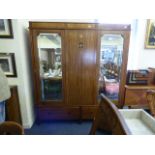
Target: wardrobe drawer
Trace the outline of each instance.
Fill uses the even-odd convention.
[[[82,115],[82,119],[93,119],[96,113],[97,108],[95,107],[82,107],[82,113],[81,111]]]
[[[52,22],[48,22],[48,24],[45,22],[30,22],[29,28],[30,27],[32,29],[64,29],[65,27],[65,23],[62,23],[58,22],[60,23],[54,22],[50,23]]]
[[[40,109],[36,112],[38,112],[38,117],[44,120],[44,119],[49,120],[67,120],[78,119],[79,117],[79,109],[77,108],[58,108],[60,109],[56,108],[52,108],[48,109]]]
[[[78,23],[74,24],[75,23],[69,23],[71,24],[67,24],[67,28],[70,29],[95,29],[96,27],[96,25],[94,24],[83,24],[79,23],[78,25]]]

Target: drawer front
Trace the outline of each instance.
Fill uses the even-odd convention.
[[[65,28],[70,29],[95,29],[96,27],[96,25],[94,24],[86,24],[78,23],[80,24],[76,23],[77,24],[73,23],[67,24],[67,27]]]
[[[96,107],[82,107],[82,113],[81,111],[82,115],[82,119],[93,119],[96,113],[97,109]]]
[[[47,108],[47,109],[45,108],[43,109],[38,109],[37,112],[38,112],[37,114],[39,119],[42,120],[68,120],[79,119],[79,108]]]
[[[89,119],[89,120],[94,118],[95,115],[97,110],[97,107],[86,107],[79,106],[75,107],[67,107],[51,108],[53,107],[47,108],[37,108],[37,118],[40,120],[85,120]]]
[[[125,98],[125,105],[147,105],[148,104],[146,98],[146,93],[147,89],[138,89],[140,90],[136,89],[132,89],[134,90],[127,89],[126,91]]]
[[[59,22],[60,23],[54,22],[50,23],[52,22],[48,22],[48,25],[47,22],[31,22],[30,24],[30,28],[33,29],[64,29],[65,27],[65,23],[61,23]]]

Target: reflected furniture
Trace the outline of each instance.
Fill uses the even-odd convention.
[[[101,46],[102,38],[105,34],[109,40],[110,35],[121,40],[121,44],[119,52],[115,53],[115,55],[123,54],[118,58],[121,62],[121,66],[116,66],[116,64],[110,65],[112,70],[111,73],[118,78],[119,76],[119,87],[117,86],[119,90],[119,95],[118,99],[120,104],[119,106],[122,106],[124,101],[124,92],[126,80],[126,69],[128,52],[130,33],[130,25],[111,25],[107,24],[91,23],[47,22],[30,22],[29,24],[31,47],[31,54],[33,74],[34,87],[35,105],[37,117],[38,120],[52,119],[57,120],[63,119],[65,120],[76,119],[80,120],[85,119],[93,119],[94,116],[98,107],[99,94],[103,91],[100,91],[99,82],[103,87],[100,74],[101,70],[100,64],[101,56],[105,57],[101,53]],[[121,72],[118,73],[118,69],[120,71],[119,67],[121,67]],[[118,59],[114,59],[118,62]]]
[[[113,102],[112,102],[103,94],[101,94],[101,99],[99,107],[95,117],[94,118],[90,133],[91,135],[96,133],[97,130],[103,131],[110,134],[117,135],[130,135],[131,133],[124,119]]]
[[[23,135],[24,133],[24,129],[19,123],[12,121],[6,121],[2,123],[0,123],[0,135]]]

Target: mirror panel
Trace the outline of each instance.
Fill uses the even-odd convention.
[[[61,57],[62,53],[61,48],[61,36],[57,33],[40,33],[37,37],[37,42],[39,57],[40,78],[41,86],[41,91],[42,97],[41,97],[43,101],[48,100],[62,100],[62,66]]]
[[[120,78],[121,72],[122,59],[123,45],[123,41],[124,43],[123,37],[119,34],[105,34],[101,36],[100,54],[100,65],[99,84],[99,94],[102,93],[103,93],[109,98],[112,100],[116,100],[117,102],[119,95]]]

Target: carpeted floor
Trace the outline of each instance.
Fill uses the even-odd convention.
[[[93,121],[84,121],[80,123],[77,121],[51,121],[47,122],[42,122],[41,124],[33,123],[35,124],[31,127],[33,128],[27,129],[25,130],[25,134],[28,135],[88,135],[91,128],[92,122]]]

